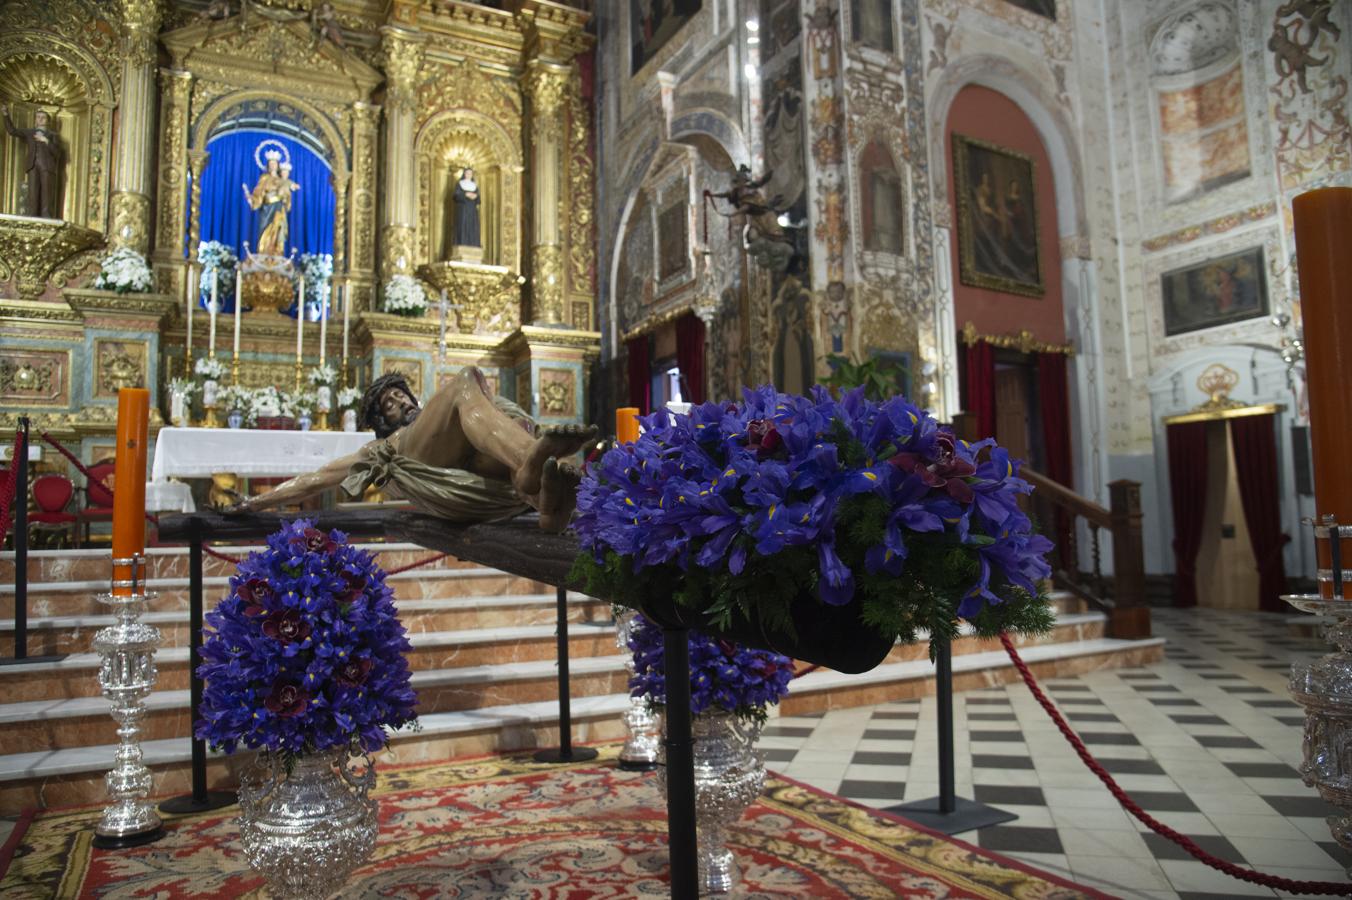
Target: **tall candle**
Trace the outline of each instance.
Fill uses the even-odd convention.
[[[342,358],[345,365],[349,355],[349,333],[350,311],[350,285],[344,284],[342,288],[343,327],[342,338]]]
[[[616,435],[618,443],[631,443],[637,440],[639,436],[639,409],[634,407],[625,407],[616,409]]]
[[[185,287],[186,299],[186,336],[185,340],[186,350],[185,356],[190,360],[192,356],[193,330],[194,316],[198,298],[197,282],[193,265],[189,264],[187,271],[187,283]],[[187,374],[191,376],[191,371]]]
[[[238,360],[240,353],[240,341],[242,306],[242,279],[237,276],[235,282],[233,344],[233,359]]]
[[[328,304],[324,301],[322,287],[321,289],[320,322],[320,337],[319,364],[321,368],[325,364],[326,354],[327,324],[328,314]]]
[[[447,305],[447,290],[443,287],[440,292],[439,313],[439,336],[437,354],[437,359],[439,369],[444,360],[446,329]]]
[[[1346,424],[1352,420],[1352,392],[1346,388],[1352,380],[1352,308],[1352,255],[1347,252],[1348,235],[1352,233],[1352,188],[1332,187],[1307,192],[1294,198],[1293,209],[1305,347],[1316,515],[1332,515],[1340,525],[1352,525],[1352,473],[1346,465]],[[1318,566],[1330,566],[1329,549],[1320,541]],[[1344,562],[1352,551],[1352,541],[1343,537],[1341,543]],[[1350,596],[1352,585],[1345,586],[1344,597]]]
[[[219,308],[218,299],[219,269],[213,270],[209,315],[209,356],[214,358],[215,353],[217,312]]]
[[[145,550],[145,500],[149,402],[149,390],[142,388],[121,388],[118,393],[117,439],[114,474],[114,507],[112,525],[112,558],[129,558]],[[131,577],[130,566],[114,566],[113,580],[125,580]],[[130,588],[117,588],[113,593],[124,596],[130,595]]]
[[[302,361],[303,337],[303,329],[305,314],[305,281],[302,275],[299,280],[299,292],[297,302],[297,323],[296,354],[298,363]]]

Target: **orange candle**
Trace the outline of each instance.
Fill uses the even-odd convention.
[[[1352,254],[1347,251],[1352,229],[1352,188],[1336,187],[1310,191],[1294,198],[1293,207],[1306,360],[1310,425],[1317,514],[1334,516],[1340,525],[1352,525],[1352,470],[1347,465],[1347,424],[1352,418],[1352,354]],[[1352,541],[1343,540],[1342,559],[1344,567],[1352,566]],[[1320,567],[1329,565],[1327,544],[1319,542]]]
[[[118,395],[117,439],[114,474],[114,509],[112,525],[112,554],[115,559],[127,558],[143,553],[145,546],[145,498],[150,391],[142,388],[121,388]],[[113,580],[125,580],[131,577],[130,566],[114,566]],[[113,593],[126,596],[130,593],[129,588],[117,588]]]
[[[616,409],[616,435],[618,443],[631,443],[637,440],[639,436],[639,409],[634,407],[625,407]]]

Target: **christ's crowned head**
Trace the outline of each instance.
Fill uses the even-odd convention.
[[[414,421],[420,411],[420,407],[405,377],[394,371],[375,379],[365,392],[362,405],[363,424],[375,431],[378,438],[385,438]]]

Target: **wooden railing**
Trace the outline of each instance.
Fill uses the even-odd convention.
[[[1119,638],[1150,637],[1150,614],[1145,598],[1145,577],[1139,483],[1127,479],[1109,483],[1110,506],[1106,508],[1025,465],[1019,474],[1035,488],[1031,499],[1032,511],[1042,530],[1056,545],[1050,556],[1055,586],[1069,591],[1109,615],[1109,636]],[[1111,536],[1112,574],[1104,576],[1100,535],[1105,531]],[[1087,570],[1081,569],[1079,539],[1081,519],[1086,526],[1089,541]]]

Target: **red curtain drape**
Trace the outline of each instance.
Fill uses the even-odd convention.
[[[1036,356],[1038,389],[1042,428],[1044,473],[1053,480],[1067,487],[1073,487],[1067,371],[1067,358],[1065,354],[1041,352]],[[1071,519],[1065,510],[1058,508],[1055,514],[1054,529],[1063,568],[1074,572],[1074,561],[1069,557],[1071,545],[1070,539]]]
[[[651,398],[651,363],[649,337],[645,335],[630,339],[626,344],[628,355],[628,373],[629,405],[640,409],[640,415],[646,415],[650,412]]]
[[[706,401],[705,378],[705,325],[697,315],[692,313],[681,317],[675,322],[677,366],[684,379],[683,392],[683,400],[693,404],[700,404]]]
[[[1286,608],[1280,597],[1287,589],[1283,558],[1283,547],[1291,538],[1282,532],[1277,483],[1278,473],[1274,415],[1238,417],[1229,421],[1240,495],[1260,578],[1259,605],[1262,610],[1276,612]]]
[[[995,371],[994,348],[985,340],[966,346],[966,366],[967,386],[966,411],[973,416],[975,431],[974,438],[981,439],[995,436]]]
[[[1189,422],[1167,426],[1167,436],[1171,495],[1173,508],[1175,568],[1175,605],[1188,607],[1197,605],[1196,564],[1201,542],[1207,492],[1207,422]]]

